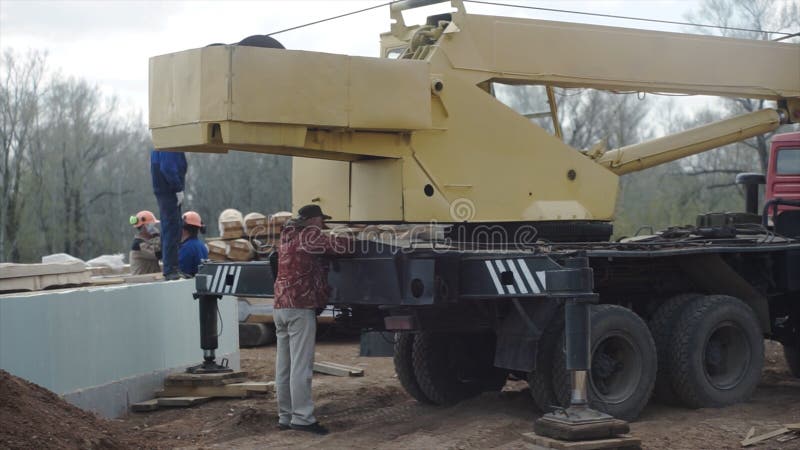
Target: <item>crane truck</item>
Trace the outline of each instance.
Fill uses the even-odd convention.
[[[652,396],[693,408],[725,406],[748,399],[758,383],[764,359],[764,337],[782,342],[795,374],[800,374],[800,227],[797,183],[785,182],[800,173],[800,137],[795,133],[773,141],[765,211],[758,211],[758,175],[740,176],[748,191],[747,213],[702,215],[694,227],[677,227],[615,243],[610,239],[620,176],[776,130],[782,124],[800,123],[800,45],[796,44],[483,15],[468,14],[460,0],[450,0],[450,12],[429,17],[423,25],[405,25],[402,11],[435,1],[401,1],[390,4],[391,30],[381,36],[381,57],[373,58],[284,49],[275,39],[261,35],[233,45],[215,45],[153,57],[150,61],[150,126],[155,147],[161,150],[222,153],[232,150],[293,156],[293,207],[316,202],[340,224],[416,225],[436,228],[422,238],[359,242],[357,254],[332,261],[329,278],[340,320],[362,329],[395,331],[394,361],[398,378],[408,393],[420,402],[445,406],[487,390],[500,390],[510,373],[527,378],[535,404],[544,411],[579,405],[625,420],[635,420]],[[775,106],[642,143],[604,151],[580,151],[563,143],[558,128],[552,134],[503,104],[494,95],[495,84],[545,86],[554,123],[559,123],[553,87],[709,95],[770,100]],[[265,297],[272,295],[273,274],[269,262],[206,262],[196,277],[196,293],[206,325],[202,346],[209,369],[214,368],[215,302],[222,295]]]

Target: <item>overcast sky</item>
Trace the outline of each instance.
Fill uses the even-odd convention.
[[[47,49],[49,66],[65,74],[79,76],[99,85],[106,94],[116,94],[125,109],[141,111],[146,121],[148,57],[203,46],[213,42],[234,43],[252,34],[265,34],[293,26],[382,3],[386,1],[172,1],[38,1],[0,0],[0,47],[24,51],[28,49]],[[275,37],[288,48],[377,57],[379,50],[379,33],[389,30],[389,12],[386,6],[365,13],[281,34]],[[697,8],[698,0],[558,0],[554,1],[504,1],[524,5],[680,21],[688,11]],[[686,31],[680,26],[628,21],[467,3],[467,12],[476,13],[602,24],[671,31]]]

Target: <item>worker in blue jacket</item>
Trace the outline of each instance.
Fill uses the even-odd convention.
[[[154,192],[158,203],[161,220],[161,235],[163,271],[164,279],[171,280],[181,278],[178,263],[178,254],[179,240],[181,236],[181,206],[184,196],[184,186],[187,164],[184,152],[168,152],[153,150],[151,154],[151,173]]]
[[[193,211],[187,211],[182,218],[183,225],[182,230],[182,237],[179,252],[179,263],[180,271],[187,276],[194,277],[198,271],[198,267],[200,263],[208,258],[208,250],[206,246],[198,237],[198,232],[205,232],[205,227],[199,214]]]

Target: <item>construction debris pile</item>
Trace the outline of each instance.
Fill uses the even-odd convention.
[[[158,447],[153,443],[162,442],[163,437],[154,432],[143,433],[139,431],[130,430],[124,424],[106,420],[71,405],[49,390],[0,370],[0,448],[17,449],[58,449],[73,448],[96,449],[139,448],[151,448]]]

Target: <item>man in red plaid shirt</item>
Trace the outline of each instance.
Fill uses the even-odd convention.
[[[328,430],[315,420],[311,386],[315,347],[316,321],[316,312],[326,306],[330,293],[330,288],[327,283],[328,263],[323,257],[327,255],[341,255],[354,252],[350,238],[336,237],[322,232],[324,221],[331,217],[323,214],[319,205],[307,205],[298,210],[298,216],[287,224],[281,233],[278,251],[278,273],[274,288],[274,310],[273,314],[277,337],[276,376],[275,384],[279,411],[279,428],[306,431],[322,435],[327,434]]]

